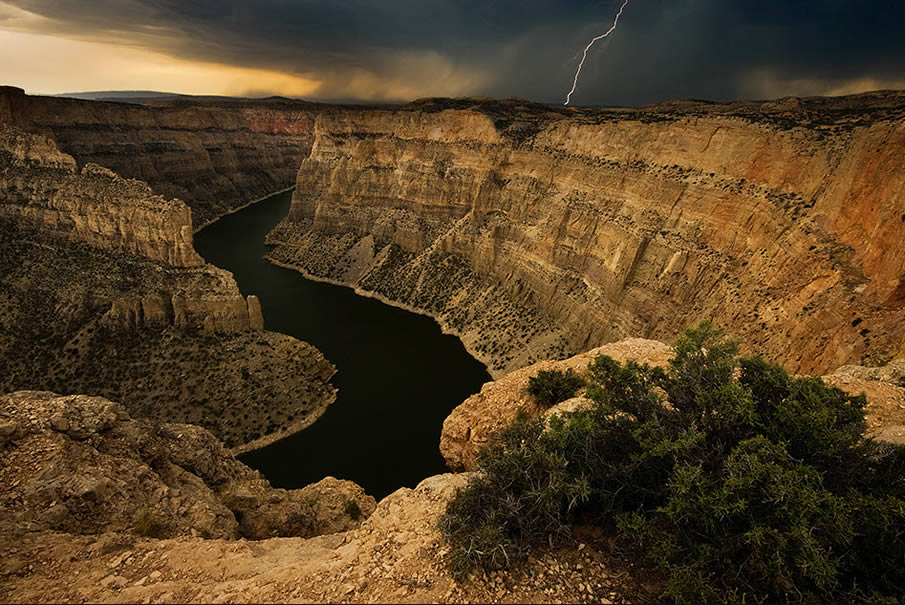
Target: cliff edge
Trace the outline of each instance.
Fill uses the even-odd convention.
[[[210,433],[192,425],[156,424],[130,418],[122,406],[101,398],[22,392],[0,397],[0,599],[5,602],[485,602],[505,599],[514,602],[615,602],[645,594],[643,583],[633,577],[632,568],[590,542],[580,551],[564,549],[542,554],[512,572],[456,584],[445,568],[446,547],[437,523],[453,493],[467,481],[468,475],[442,475],[426,479],[414,489],[402,488],[376,504],[357,485],[329,478],[300,490],[277,490],[232,457]],[[360,517],[352,519],[350,501],[357,503]]]
[[[123,177],[137,179],[147,183],[155,194],[183,200],[193,210],[195,231],[215,219],[254,200],[292,186],[301,160],[309,154],[313,138],[313,122],[322,105],[288,100],[270,101],[169,100],[146,105],[26,95],[22,89],[0,86],[0,122],[27,132],[50,137],[63,152],[72,156],[80,167],[92,163],[108,168]]]

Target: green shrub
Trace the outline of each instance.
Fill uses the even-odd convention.
[[[595,406],[544,422],[521,417],[478,455],[480,471],[450,503],[440,524],[451,546],[450,565],[454,575],[503,567],[533,547],[569,542],[571,523],[589,518],[614,532],[622,546],[662,570],[667,580],[664,597],[680,602],[763,602],[896,601],[905,593],[905,449],[865,439],[864,396],[853,397],[814,378],[797,378],[757,357],[737,359],[737,344],[706,322],[679,338],[668,371],[599,357],[590,364],[588,394]]]
[[[133,528],[138,535],[146,537],[159,538],[164,537],[167,533],[168,528],[166,522],[160,519],[150,506],[143,506],[137,510],[133,518]]]
[[[350,500],[346,500],[344,507],[344,511],[353,521],[357,521],[360,517],[362,513],[357,501],[349,499]]]
[[[560,370],[542,370],[529,379],[528,391],[533,395],[538,403],[549,407],[573,397],[578,389],[585,385],[584,380],[570,369],[564,372]]]

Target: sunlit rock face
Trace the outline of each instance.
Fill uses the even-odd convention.
[[[900,159],[905,151],[905,96],[899,93],[877,93],[852,97],[734,104],[675,103],[636,110],[567,110],[512,101],[428,100],[396,109],[334,109],[317,116],[312,154],[301,165],[290,215],[271,235],[272,259],[316,276],[343,282],[434,316],[497,375],[544,358],[560,358],[631,335],[670,341],[682,328],[709,317],[755,349],[799,372],[824,373],[846,363],[885,362],[901,351],[905,334],[905,176]]]
[[[205,263],[192,246],[191,212],[183,202],[154,195],[146,183],[120,177],[108,169],[89,163],[79,170],[74,159],[58,150],[54,142],[42,136],[25,133],[9,127],[0,127],[0,224],[9,238],[22,240],[19,252],[36,243],[55,249],[73,245],[134,257],[136,266],[145,261],[157,262],[170,269],[192,269],[173,272],[158,285],[170,287],[163,291],[148,279],[136,279],[117,290],[111,286],[106,293],[113,301],[105,316],[105,322],[129,328],[170,323],[183,328],[198,328],[229,332],[261,327],[261,309],[258,301],[245,301],[229,273]],[[86,287],[96,278],[100,282],[104,276],[76,275]]]
[[[111,171],[94,164],[87,164],[80,171],[73,157],[60,152],[54,142],[46,137],[26,133],[0,125],[0,193],[3,197],[0,214],[5,220],[15,223],[20,232],[38,234],[42,237],[62,239],[116,252],[123,252],[182,267],[202,265],[203,261],[192,247],[191,212],[184,203],[154,195],[146,184],[135,180],[121,178]]]

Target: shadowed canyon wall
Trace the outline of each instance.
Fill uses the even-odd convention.
[[[121,176],[148,182],[155,194],[182,199],[191,207],[196,230],[212,220],[253,200],[292,186],[301,160],[309,154],[312,141],[313,120],[321,105],[281,99],[255,101],[177,100],[156,102],[153,106],[114,102],[87,101],[64,98],[28,96],[20,89],[0,86],[0,121],[28,132],[45,135],[54,140],[62,151],[73,156],[80,166],[90,162],[112,170]]]
[[[836,99],[789,99],[760,103],[675,103],[634,110],[576,110],[534,105],[519,101],[425,100],[394,110],[333,109],[317,115],[312,155],[301,164],[290,215],[269,235],[273,261],[433,315],[497,375],[540,359],[562,357],[628,336],[670,340],[683,328],[709,317],[759,351],[799,372],[824,373],[846,363],[881,363],[901,352],[905,335],[905,187],[905,94],[876,93]]]

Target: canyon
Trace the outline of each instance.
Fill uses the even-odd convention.
[[[317,114],[311,155],[301,163],[290,215],[270,234],[271,260],[317,278],[354,286],[358,291],[433,316],[498,377],[541,359],[561,358],[628,336],[670,340],[684,328],[708,317],[745,341],[745,345],[800,373],[826,373],[846,363],[882,364],[901,354],[905,343],[905,238],[904,176],[897,160],[905,149],[905,94],[889,92],[830,99],[789,99],[752,103],[679,102],[636,109],[569,110],[514,100],[428,99],[391,110],[332,108]]]
[[[516,99],[427,99],[397,107],[331,107],[277,99],[250,102],[165,100],[143,105],[35,97],[6,86],[0,89],[0,364],[0,590],[0,601],[425,601],[600,602],[649,599],[659,593],[656,577],[620,558],[603,535],[586,527],[575,531],[581,549],[552,549],[505,573],[455,583],[443,563],[448,551],[437,523],[449,500],[469,479],[476,453],[521,409],[531,415],[563,413],[586,403],[577,397],[545,413],[527,393],[528,379],[541,369],[582,369],[598,353],[663,366],[672,353],[667,343],[684,328],[706,317],[743,339],[745,348],[868,398],[870,435],[901,444],[905,430],[905,178],[898,160],[905,148],[905,93],[885,92],[832,99],[790,99],[745,103],[676,102],[636,109],[575,109],[539,105]],[[231,274],[205,262],[193,248],[194,231],[258,198],[295,185],[290,213],[268,236],[270,262],[434,318],[487,366],[496,380],[457,407],[444,424],[439,446],[453,474],[434,476],[376,502],[354,484],[329,477],[302,490],[279,490],[233,456],[309,426],[335,400],[334,366],[312,345],[263,329],[264,309],[254,295],[243,296]]]

